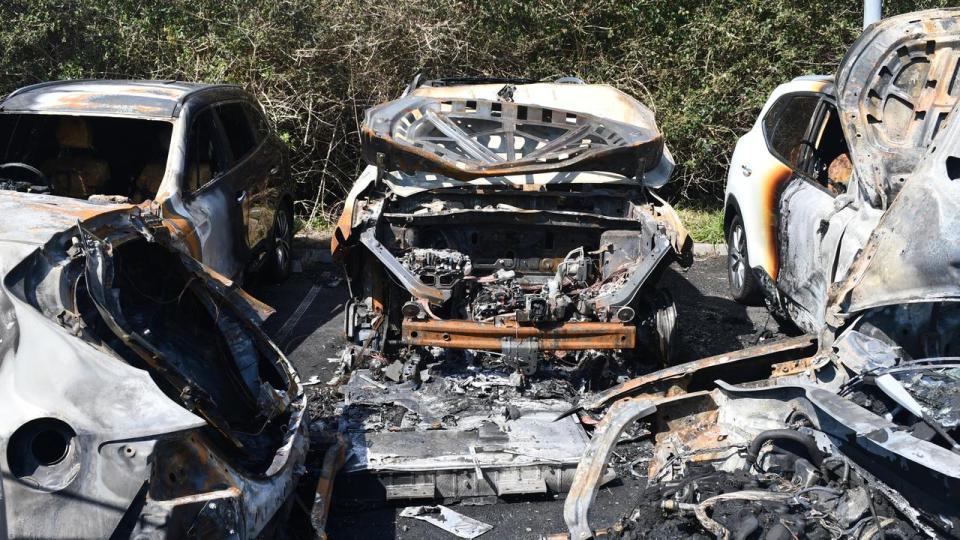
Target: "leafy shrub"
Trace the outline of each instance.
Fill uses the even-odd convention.
[[[429,76],[494,75],[552,79],[567,74],[616,86],[652,106],[679,165],[669,194],[705,207],[718,205],[729,155],[738,136],[748,129],[768,93],[778,84],[800,74],[833,72],[845,48],[860,33],[861,3],[824,0],[655,0],[561,0],[528,2],[513,0],[174,0],[159,2],[137,0],[6,0],[0,6],[0,90],[7,91],[32,82],[65,78],[145,78],[232,82],[247,86],[263,101],[290,149],[300,190],[298,212],[312,219],[337,213],[337,204],[360,170],[358,126],[364,107],[396,97],[417,71]],[[946,4],[945,0],[899,1],[886,1],[887,14]]]

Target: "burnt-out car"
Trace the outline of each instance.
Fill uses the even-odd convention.
[[[572,417],[554,421],[585,390],[602,388],[667,362],[677,314],[669,293],[656,287],[661,273],[672,261],[689,262],[690,240],[673,209],[653,192],[668,180],[674,165],[649,108],[609,86],[568,82],[460,79],[415,83],[401,98],[367,110],[362,130],[363,149],[368,166],[350,193],[334,236],[333,254],[345,264],[352,299],[345,309],[346,335],[354,342],[345,352],[338,384],[343,397],[336,427],[351,447],[336,500],[391,501],[417,499],[487,503],[506,497],[565,493],[589,439],[582,425]]]
[[[765,300],[773,313],[808,332],[816,332],[825,322],[831,290],[853,272],[854,261],[902,187],[918,170],[918,163],[925,153],[934,149],[932,142],[946,126],[956,100],[955,67],[947,67],[957,35],[948,11],[940,18],[931,18],[927,28],[916,23],[894,41],[889,32],[876,35],[873,42],[860,41],[849,52],[836,76],[804,76],[777,87],[768,99],[752,129],[740,139],[731,158],[725,197],[725,225],[729,246],[728,269],[731,296],[738,301]],[[912,272],[907,256],[904,265],[890,265],[887,273]],[[879,51],[895,41],[898,47],[882,64]],[[915,249],[926,249],[945,240],[916,240]],[[886,288],[894,292],[899,286],[891,282]],[[880,295],[871,302],[885,303]]]
[[[336,231],[334,254],[346,262],[353,298],[346,316],[347,335],[374,350],[391,353],[422,348],[477,351],[530,375],[540,367],[581,372],[600,372],[610,365],[667,362],[676,314],[669,294],[656,288],[661,270],[673,260],[688,260],[690,241],[674,210],[651,190],[666,183],[674,166],[650,110],[631,97],[604,85],[441,80],[422,83],[397,100],[367,110],[362,130],[363,152],[368,165],[351,192]]]
[[[869,26],[844,56],[834,81],[820,81],[823,92],[805,92],[816,115],[796,126],[794,153],[801,161],[797,171],[784,167],[779,190],[766,187],[778,177],[762,175],[754,179],[760,192],[780,194],[781,213],[774,216],[775,229],[746,229],[776,232],[783,257],[776,287],[782,292],[803,289],[809,301],[787,311],[809,334],[692,362],[649,374],[584,399],[581,408],[594,414],[605,411],[564,507],[572,539],[593,537],[587,517],[599,476],[622,430],[638,420],[651,431],[647,485],[633,510],[614,528],[623,537],[711,534],[721,538],[960,538],[960,286],[956,270],[960,262],[960,121],[960,92],[960,9],[906,13]],[[841,189],[824,184],[830,168],[819,153],[833,121],[843,136],[852,168]],[[749,250],[754,264],[765,264],[776,251]]]
[[[0,189],[89,200],[103,204],[151,202],[158,214],[176,224],[192,257],[231,279],[242,278],[246,269],[259,270],[274,280],[283,280],[290,272],[293,228],[293,203],[286,148],[273,131],[256,99],[238,86],[162,81],[75,80],[41,83],[14,91],[0,103]]]
[[[267,530],[274,518],[280,519],[303,468],[307,448],[305,398],[296,372],[258,326],[271,310],[183,252],[178,226],[135,205],[101,205],[58,196],[1,191],[0,196],[0,518],[0,538],[253,538]]]

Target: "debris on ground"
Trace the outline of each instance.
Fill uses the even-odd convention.
[[[400,512],[401,517],[417,519],[430,523],[460,538],[470,540],[478,537],[493,529],[493,526],[479,521],[459,513],[445,506],[437,505],[435,506],[414,506],[405,508]]]

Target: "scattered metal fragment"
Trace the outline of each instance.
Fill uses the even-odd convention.
[[[460,538],[469,539],[476,538],[493,529],[493,526],[461,514],[445,506],[437,505],[433,506],[414,506],[404,508],[400,513],[401,517],[417,519],[434,525]]]
[[[648,400],[626,399],[615,403],[595,430],[589,447],[582,457],[564,504],[564,519],[569,529],[572,540],[587,540],[594,535],[588,521],[588,513],[596,495],[602,475],[615,445],[623,431],[632,423],[656,411],[656,406]]]
[[[331,442],[324,455],[316,488],[311,514],[311,524],[315,533],[320,540],[325,540],[327,535],[325,530],[332,500],[334,480],[336,475],[343,466],[346,456],[347,445],[343,437],[337,436]]]

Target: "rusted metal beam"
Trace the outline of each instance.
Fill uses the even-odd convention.
[[[795,352],[797,354],[805,353],[808,348],[812,349],[816,341],[815,336],[807,335],[779,340],[721,355],[714,356],[670,367],[633,379],[591,396],[580,405],[583,410],[597,410],[621,398],[641,393],[645,387],[657,382],[688,377],[699,371],[718,366],[728,367],[732,373],[736,372],[738,364],[748,361],[754,362],[769,359],[771,365],[778,361],[783,362],[783,353]]]
[[[615,403],[597,427],[589,447],[578,465],[573,482],[564,503],[564,519],[570,532],[570,540],[586,540],[593,537],[593,531],[588,524],[588,512],[595,498],[603,472],[615,445],[623,430],[635,421],[655,412],[657,408],[651,400],[625,399]]]
[[[540,350],[629,349],[636,346],[636,327],[628,324],[591,322],[570,322],[547,327],[539,326],[522,326],[514,324],[500,326],[490,323],[456,320],[436,320],[420,321],[412,319],[404,319],[402,329],[402,342],[408,345],[441,347],[450,349],[501,350],[504,339],[521,340],[537,340]]]

